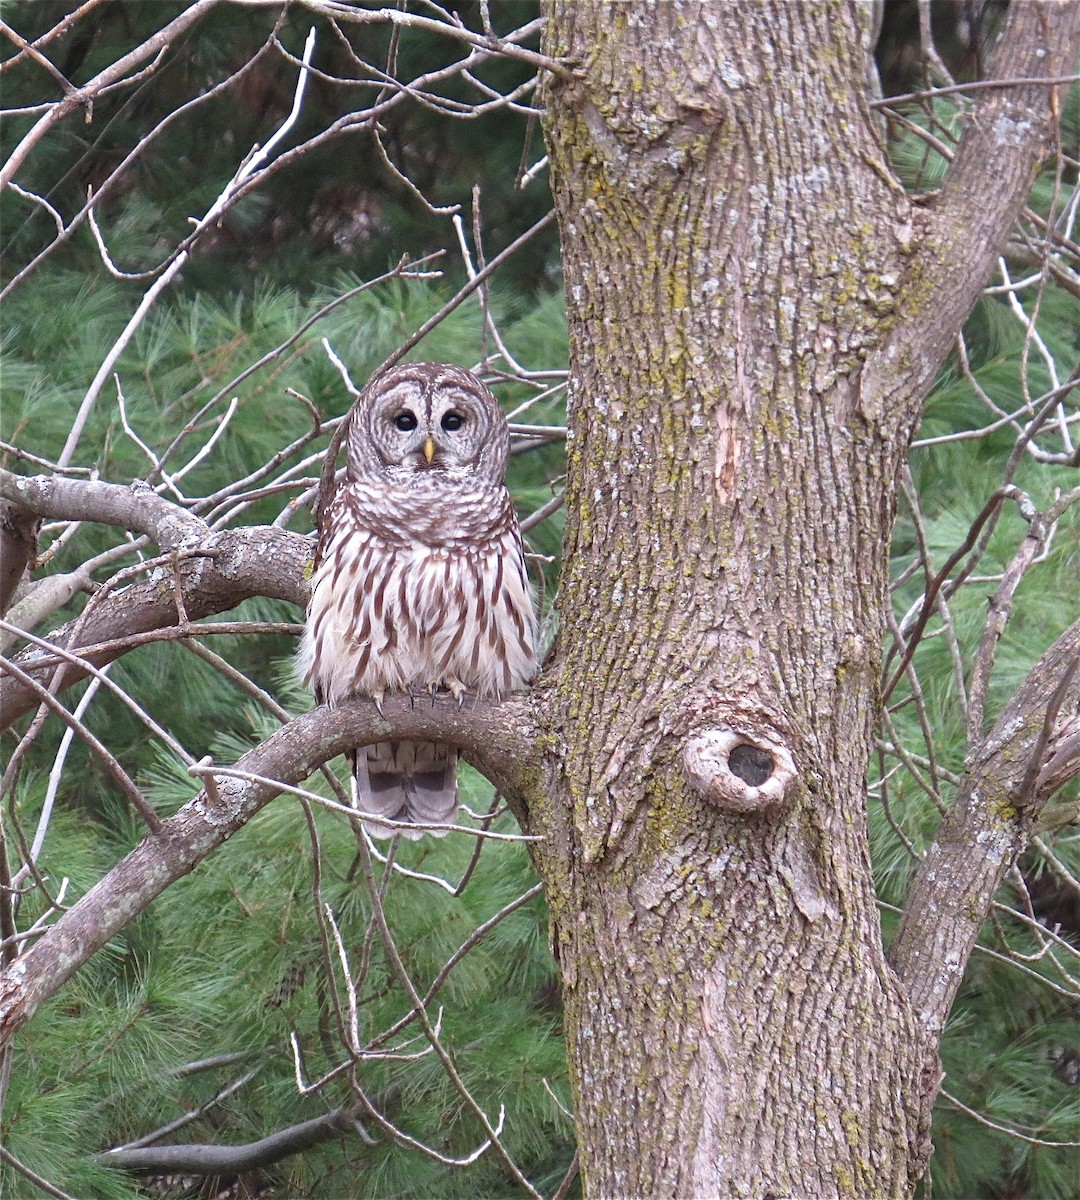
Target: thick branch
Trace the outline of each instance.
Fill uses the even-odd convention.
[[[64,520],[89,521],[118,526],[148,535],[164,550],[190,549],[206,541],[211,533],[203,520],[161,496],[140,481],[127,486],[98,481],[71,479],[60,476],[24,476],[0,469],[0,498],[8,500],[35,516]]]
[[[272,527],[249,527],[206,536],[201,549],[179,559],[174,570],[156,569],[148,579],[91,602],[91,610],[52,633],[49,640],[69,650],[179,624],[182,618],[175,587],[178,578],[187,619],[195,620],[231,609],[247,598],[261,596],[289,601],[302,607],[306,602],[305,574],[311,557],[311,540],[305,536]],[[9,677],[0,681],[0,731],[37,704],[36,693]],[[23,652],[14,661],[25,671],[44,681],[54,666],[43,662],[48,652],[37,648]],[[92,663],[99,667],[123,654],[123,649],[116,648],[92,655]],[[71,665],[62,677],[65,688],[85,677],[86,673]],[[115,487],[109,495],[129,495],[129,488]]]
[[[386,699],[381,716],[371,701],[357,701],[332,710],[317,708],[287,724],[239,760],[234,769],[261,777],[258,781],[222,776],[149,835],[0,975],[0,1044],[22,1026],[81,966],[171,884],[185,876],[281,791],[279,784],[298,784],[326,761],[354,747],[394,737],[413,737],[451,742],[461,748],[466,758],[510,797],[520,793],[524,777],[535,768],[531,697],[521,694],[500,705],[470,700],[460,707],[449,697],[413,705],[406,696]]]
[[[276,1132],[256,1141],[239,1145],[179,1144],[114,1150],[95,1156],[98,1162],[127,1170],[226,1176],[268,1167],[284,1158],[307,1150],[328,1141],[355,1134],[362,1110],[358,1107],[344,1107]]]
[[[920,241],[906,273],[900,304],[903,317],[885,354],[907,374],[906,391],[919,404],[977,298],[1028,197],[1035,170],[1047,150],[1065,99],[1066,87],[1035,83],[985,91],[968,116],[964,132],[943,186],[924,221]],[[1005,30],[989,68],[989,77],[1040,80],[1064,76],[1073,70],[1080,47],[1080,4],[1031,1],[1010,5]]]
[[[1040,810],[1054,790],[1080,770],[1080,745],[1074,735],[1080,715],[1080,620],[1046,650],[968,765],[955,802],[914,875],[903,919],[890,951],[890,960],[928,1030],[941,1030],[950,1010],[967,961],[1002,878],[1027,843]]]

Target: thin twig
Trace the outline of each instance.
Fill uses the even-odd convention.
[[[0,671],[10,675],[36,694],[41,702],[67,725],[73,729],[99,759],[120,786],[121,790],[152,831],[156,832],[161,826],[160,820],[119,762],[82,721],[77,720],[50,692],[33,677],[9,660],[0,658]]]
[[[1042,1139],[1023,1133],[1016,1129],[996,1122],[966,1105],[942,1086],[939,1093],[954,1107],[989,1128],[1029,1144],[1051,1148],[1072,1149],[1080,1148],[1080,1141],[1053,1141]]]
[[[0,1159],[6,1162],[17,1172],[46,1194],[59,1200],[77,1200],[73,1196],[57,1187],[26,1166],[0,1143]]]

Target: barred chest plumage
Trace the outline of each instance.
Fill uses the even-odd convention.
[[[506,487],[475,479],[434,473],[385,483],[374,489],[365,482],[347,483],[336,497],[328,526],[331,531],[314,572],[308,626],[300,650],[300,664],[319,700],[333,705],[353,695],[383,696],[388,691],[439,686],[492,698],[521,685],[535,673],[538,633],[517,520]]]

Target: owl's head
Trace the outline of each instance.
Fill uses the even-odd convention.
[[[353,479],[393,469],[414,472],[469,470],[490,481],[502,482],[509,453],[509,428],[495,397],[474,374],[458,366],[436,363],[416,363],[399,366],[371,380],[357,401],[351,421],[347,445],[348,471]]]

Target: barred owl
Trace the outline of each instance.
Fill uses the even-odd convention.
[[[466,691],[494,699],[527,681],[536,670],[538,631],[517,517],[504,481],[509,452],[509,427],[492,393],[470,372],[452,365],[421,363],[402,366],[372,380],[355,403],[347,428],[345,482],[321,519],[308,615],[299,655],[300,667],[318,702],[332,706],[357,694],[381,700],[390,691],[428,692],[442,686],[461,699]],[[439,823],[450,821],[457,810],[456,747],[410,740],[378,743],[352,752],[357,805],[374,837],[419,836],[424,832],[393,829],[381,821]]]

